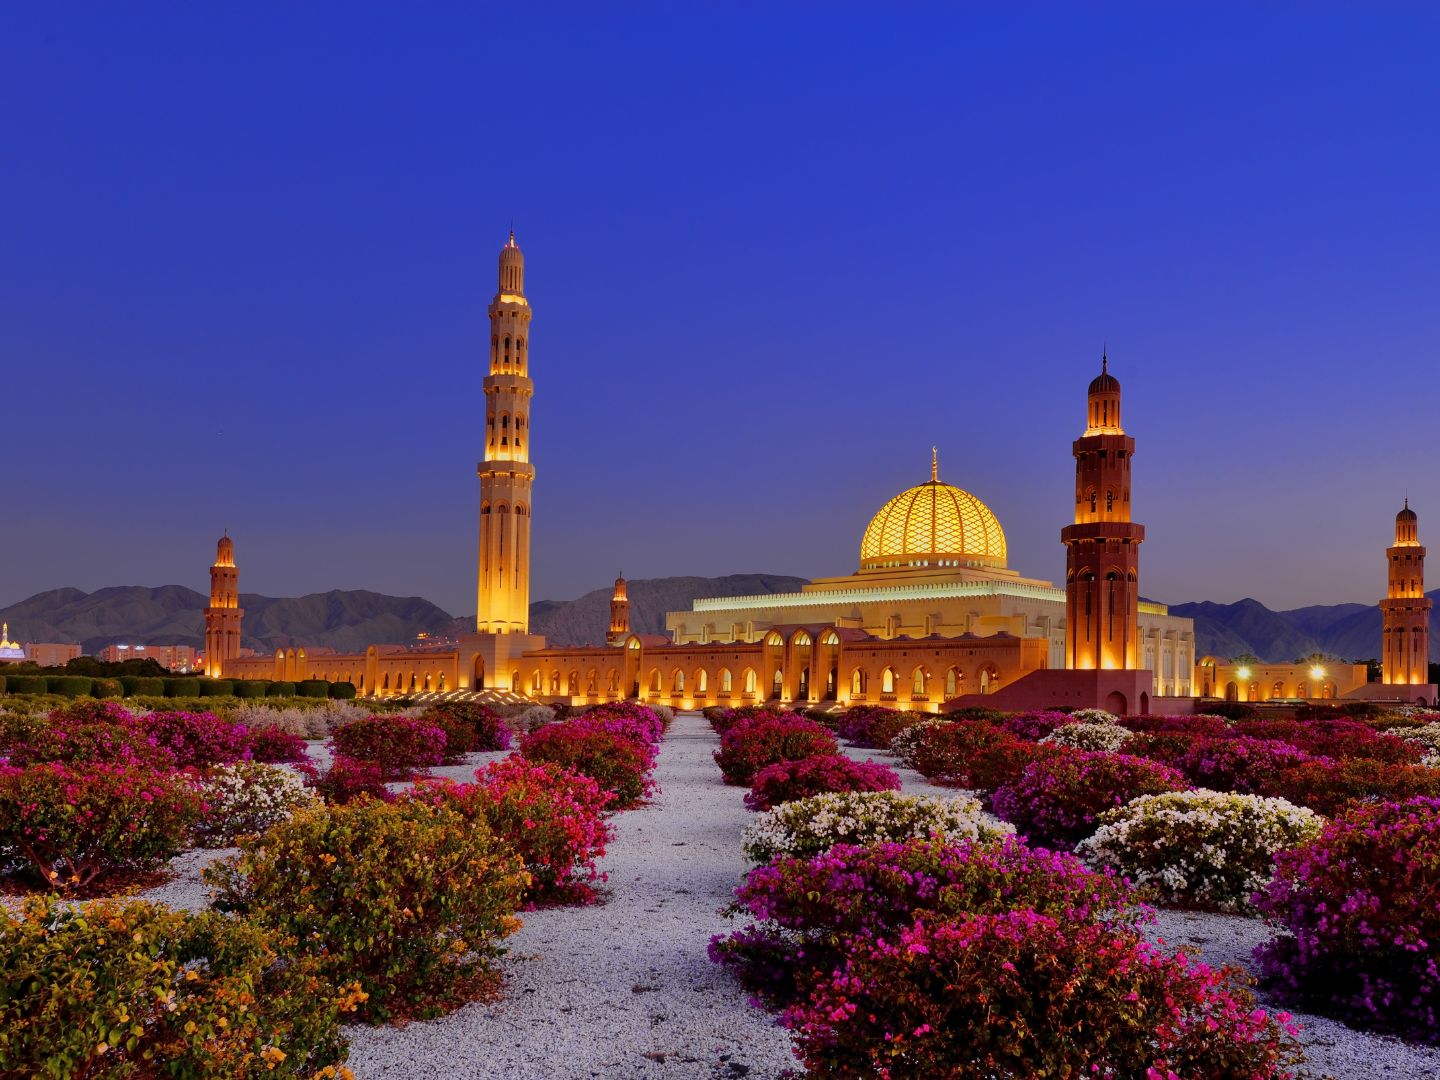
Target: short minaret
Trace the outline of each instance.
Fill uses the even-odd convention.
[[[1143,654],[1138,629],[1138,554],[1145,528],[1131,521],[1130,478],[1134,441],[1121,427],[1119,381],[1108,372],[1108,356],[1103,356],[1101,373],[1089,385],[1086,430],[1073,444],[1076,472],[1074,523],[1062,529],[1061,538],[1067,549],[1066,667],[1072,669],[1132,670],[1142,668]]]
[[[244,612],[239,606],[238,575],[234,557],[234,545],[227,531],[218,542],[216,559],[210,570],[211,589],[209,606],[205,609],[205,674],[213,679],[222,677],[226,661],[239,657],[241,649],[241,624]]]
[[[524,260],[512,231],[499,256],[499,289],[489,307],[491,331],[488,374],[484,380],[486,427],[484,460],[478,466],[481,490],[476,629],[481,634],[527,633],[528,628],[531,492],[535,468],[529,463],[530,439],[529,418],[533,384],[528,375],[528,350],[531,309],[524,294]]]
[[[1425,596],[1423,567],[1426,549],[1419,543],[1417,514],[1409,508],[1407,497],[1404,507],[1396,516],[1394,545],[1387,549],[1388,579],[1387,597],[1380,602],[1383,623],[1382,640],[1382,682],[1387,685],[1419,685],[1428,683],[1428,632],[1432,601]]]
[[[627,584],[622,575],[616,578],[610,606],[610,628],[606,636],[607,645],[622,646],[630,631],[629,601],[627,595]]]

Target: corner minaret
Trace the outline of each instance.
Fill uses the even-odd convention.
[[[241,624],[244,612],[239,606],[238,575],[234,555],[234,545],[227,531],[218,542],[216,559],[210,570],[211,589],[209,606],[205,609],[205,674],[213,679],[222,677],[226,661],[239,657],[241,648]]]
[[[484,460],[477,466],[481,489],[476,630],[482,634],[526,633],[528,629],[531,491],[535,471],[529,460],[530,442],[529,412],[534,385],[528,374],[530,307],[524,293],[524,260],[512,231],[499,256],[498,291],[488,308],[491,330],[488,374],[483,381],[486,417]]]
[[[1089,385],[1086,430],[1073,444],[1076,472],[1074,523],[1062,529],[1061,538],[1067,549],[1066,667],[1072,669],[1130,670],[1142,667],[1143,656],[1137,625],[1139,544],[1144,540],[1144,527],[1131,521],[1130,476],[1134,439],[1123,432],[1120,414],[1120,382],[1108,372],[1108,358],[1102,356],[1102,371]]]
[[[1396,516],[1394,545],[1387,549],[1388,579],[1387,598],[1380,602],[1383,623],[1382,640],[1382,682],[1387,685],[1428,685],[1428,632],[1432,601],[1425,597],[1423,569],[1426,550],[1418,540],[1418,515],[1409,508],[1407,498],[1404,507]]]
[[[607,645],[615,646],[622,645],[630,631],[629,603],[627,595],[627,584],[622,575],[616,578],[610,606],[610,628],[606,636]]]

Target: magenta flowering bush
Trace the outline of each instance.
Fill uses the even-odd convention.
[[[1042,710],[1017,713],[1005,716],[997,726],[1002,730],[1023,739],[1036,742],[1054,732],[1057,728],[1073,722],[1073,717],[1068,713],[1050,710]]]
[[[993,795],[992,809],[1034,842],[1070,848],[1094,831],[1100,814],[1142,795],[1152,795],[1189,788],[1184,776],[1176,770],[1142,758],[1120,753],[1073,751],[1031,763],[1019,778],[999,788]]]
[[[648,774],[654,761],[654,749],[631,736],[606,731],[596,726],[577,725],[574,721],[544,725],[523,738],[519,747],[521,756],[535,762],[550,762],[594,779],[603,791],[612,792],[616,798],[610,810],[633,809],[652,793],[654,786]]]
[[[307,742],[303,737],[276,727],[250,728],[248,735],[248,745],[251,760],[261,763],[274,764],[282,763],[308,764]]]
[[[412,779],[418,771],[440,764],[444,755],[446,735],[444,731],[422,717],[415,718],[394,714],[384,714],[358,718],[345,722],[335,729],[330,744],[336,755],[372,763],[379,767],[386,780],[396,781]]]
[[[1120,725],[1136,733],[1182,734],[1207,737],[1220,737],[1230,733],[1231,725],[1225,718],[1210,714],[1171,716],[1146,715],[1121,717]]]
[[[1440,865],[1440,798],[1421,797],[1399,802],[1359,805],[1329,823],[1315,841],[1276,856],[1274,877],[1254,901],[1268,922],[1289,932],[1256,950],[1267,983],[1283,998],[1357,1025],[1391,1033],[1416,1042],[1440,1044]]]
[[[12,765],[20,767],[42,762],[60,762],[78,765],[102,763],[165,770],[173,769],[176,765],[174,752],[160,745],[156,737],[142,729],[135,716],[113,701],[83,700],[53,711],[45,721],[6,724],[6,741],[0,753]]]
[[[1232,726],[1232,735],[1284,741],[1315,756],[1323,756],[1339,760],[1364,759],[1394,764],[1417,764],[1423,756],[1423,751],[1398,736],[1378,731],[1360,720],[1344,718],[1305,721],[1274,719],[1255,719],[1240,721]]]
[[[898,774],[889,766],[876,762],[857,762],[841,754],[822,754],[800,759],[779,762],[765,767],[755,774],[751,787],[744,800],[749,810],[764,811],[786,802],[828,792],[899,791],[902,785]]]
[[[727,784],[749,786],[760,769],[777,762],[838,753],[839,748],[834,736],[822,725],[794,714],[782,716],[760,715],[741,721],[722,736],[720,748],[713,753]]]
[[[190,775],[166,773],[131,765],[98,763],[71,765],[50,761],[23,768],[0,766],[0,862],[6,872],[23,871],[35,882],[56,889],[85,889],[118,875],[152,870],[185,848],[191,828],[207,809]]]
[[[796,1031],[807,1074],[834,1080],[1061,1076],[1130,1077],[1151,1080],[1286,1080],[1303,1059],[1287,1015],[1260,1011],[1235,970],[1216,970],[1150,946],[1136,933],[1019,910],[948,920],[920,919],[891,939],[857,938],[849,955],[822,980],[808,1000],[785,1011],[784,1022]]]
[[[479,702],[448,701],[431,706],[418,718],[424,723],[441,729],[446,735],[443,760],[444,764],[457,764],[470,752],[510,750],[513,734],[504,720],[492,710]]]
[[[887,749],[896,734],[927,719],[926,715],[869,705],[853,705],[840,714],[836,728],[838,737],[856,747],[878,749]]]
[[[350,802],[364,795],[383,801],[393,801],[394,797],[387,787],[387,770],[377,763],[353,758],[337,753],[324,773],[311,773],[306,782],[328,803],[342,805]]]
[[[599,726],[601,730],[630,736],[650,746],[658,746],[664,736],[667,724],[665,718],[653,709],[634,702],[617,702],[599,705],[580,714],[573,722]]]
[[[714,731],[722,737],[743,721],[761,718],[767,718],[787,720],[800,717],[798,713],[771,706],[743,706],[734,708],[712,707],[704,710],[703,714]]]
[[[1071,752],[1064,748],[1038,744],[1012,734],[986,719],[955,721],[929,721],[912,729],[896,740],[894,746],[903,761],[937,784],[952,785],[976,791],[988,791],[1019,777],[1032,762]]]
[[[887,939],[911,923],[918,911],[953,917],[1031,908],[1069,922],[1095,922],[1128,927],[1148,917],[1148,911],[1134,904],[1129,887],[1111,872],[1093,872],[1072,856],[1031,849],[1012,836],[998,842],[918,840],[867,846],[839,845],[812,859],[785,857],[749,872],[728,912],[733,916],[747,915],[754,921],[739,931],[712,939],[709,950],[712,960],[734,967],[745,985],[763,1000],[784,1005],[801,999],[811,985],[841,963],[854,941]]]
[[[1312,760],[1310,754],[1286,742],[1245,736],[1214,738],[1200,738],[1193,740],[1185,751],[1178,755],[1174,763],[1194,785],[1214,790],[1253,794],[1270,789],[1279,775],[1286,770]]]
[[[136,721],[141,731],[155,740],[158,746],[170,752],[177,768],[210,766],[248,760],[251,755],[249,731],[244,725],[225,720],[209,712],[191,712],[171,711],[150,713]]]

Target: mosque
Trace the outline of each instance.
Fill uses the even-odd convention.
[[[1385,686],[1365,685],[1363,664],[1332,672],[1310,665],[1266,665],[1263,674],[1227,667],[1215,657],[1196,658],[1193,622],[1139,596],[1138,556],[1146,531],[1131,519],[1130,469],[1136,441],[1121,426],[1121,386],[1104,358],[1086,393],[1084,432],[1073,444],[1076,478],[1072,523],[1060,530],[1068,565],[1063,587],[1009,569],[1004,529],[989,507],[969,493],[940,479],[938,455],[932,453],[929,479],[886,501],[864,530],[855,574],[815,580],[796,593],[697,599],[690,610],[667,614],[667,636],[632,633],[624,579],[616,580],[605,646],[551,647],[528,631],[531,494],[535,473],[530,457],[529,302],[524,292],[524,259],[512,233],[500,253],[498,290],[491,304],[484,459],[477,467],[480,495],[476,628],[452,647],[425,650],[375,644],[359,655],[298,648],[258,657],[241,656],[238,576],[229,535],[219,541],[206,620],[205,665],[211,677],[351,681],[362,695],[488,694],[579,704],[632,698],[684,708],[776,701],[804,705],[868,703],[925,711],[982,703],[998,708],[1103,707],[1115,712],[1190,712],[1201,695],[1246,700],[1363,696],[1435,701],[1427,674],[1429,601],[1423,594],[1423,559],[1414,512],[1406,506],[1398,520],[1385,613]]]

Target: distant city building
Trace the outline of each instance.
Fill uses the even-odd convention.
[[[2,623],[0,627],[0,663],[11,663],[32,662],[41,666],[50,667],[62,666],[69,660],[78,657],[81,653],[81,646],[76,643],[26,643],[22,644],[9,640],[8,623]]]
[[[106,663],[117,663],[129,660],[152,659],[170,671],[189,672],[197,668],[197,655],[194,647],[181,645],[150,645],[112,644],[99,651],[97,659]]]
[[[27,658],[26,653],[22,645],[9,641],[8,630],[8,623],[4,623],[0,633],[0,662],[24,662]]]

